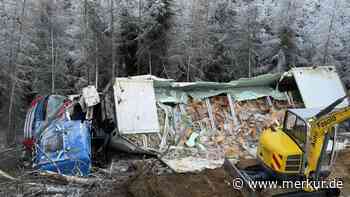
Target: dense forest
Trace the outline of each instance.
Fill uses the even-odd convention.
[[[204,0],[0,0],[0,124],[2,133],[20,131],[27,106],[34,95],[57,94],[72,94],[89,84],[96,84],[100,90],[114,77],[150,74],[165,78],[171,78],[180,81],[228,81],[244,77],[253,77],[259,74],[271,72],[281,72],[291,67],[332,65],[336,66],[345,84],[350,86],[350,0],[220,0],[216,1]],[[14,135],[8,135],[7,144],[14,142]]]

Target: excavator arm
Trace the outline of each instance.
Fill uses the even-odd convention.
[[[320,176],[320,167],[322,158],[326,153],[326,151],[330,135],[330,132],[334,126],[347,120],[350,119],[350,106],[343,107],[338,109],[334,111],[335,107],[344,101],[349,96],[344,96],[331,104],[309,120],[310,128],[309,145],[307,153],[307,166],[305,170],[305,176],[309,178],[309,177],[315,180],[319,180]]]

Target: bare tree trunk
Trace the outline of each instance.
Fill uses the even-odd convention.
[[[203,70],[203,66],[208,64],[208,57],[207,59],[208,53],[208,27],[209,5],[209,0],[194,0],[193,3],[191,10],[192,12],[192,22],[191,35],[190,33],[191,39],[191,45],[192,51],[191,49],[192,62],[198,62],[199,59],[199,64],[192,64],[193,68],[197,68],[198,69]],[[194,76],[198,74],[200,78],[204,77],[195,72],[192,72]]]
[[[98,55],[99,57],[98,48],[98,34],[96,31],[95,40],[95,86],[97,90],[98,88],[98,84],[99,74]]]
[[[327,40],[325,46],[323,61],[323,65],[326,65],[328,62],[328,51],[330,39],[331,34],[333,30],[334,21],[336,13],[337,5],[338,0],[334,0],[334,4],[333,11],[330,22],[329,27],[327,38]]]
[[[14,73],[14,69],[15,71],[13,64],[14,66],[15,52],[15,43],[16,37],[15,39],[16,31],[16,27],[17,23],[16,23],[15,19],[11,19],[13,20],[12,27],[12,31],[10,36],[9,34],[9,43],[8,43],[10,47],[9,53],[8,64],[8,73],[10,74],[10,78],[8,81],[8,87],[7,87],[9,91],[9,95],[11,95],[12,79]],[[15,10],[15,12],[14,14],[16,19],[18,17],[18,13],[17,11],[18,5],[17,3]]]
[[[87,70],[86,72],[88,83],[89,86],[91,82],[90,72],[92,70],[90,69],[90,65],[88,62],[88,46],[87,46],[89,42],[88,39],[88,27],[89,23],[88,18],[88,4],[87,0],[84,0],[83,21],[83,52],[84,62],[86,66]]]
[[[52,15],[51,17],[51,31],[50,29],[51,33],[51,81],[52,79],[51,83],[52,87],[51,88],[51,94],[55,94],[55,63],[54,46],[54,33],[52,19]]]
[[[250,3],[248,6],[248,10],[247,25],[247,32],[248,30],[247,34],[248,48],[248,78],[251,78],[251,37],[250,22],[250,18],[249,14],[250,10]]]
[[[149,50],[148,54],[149,62],[149,74],[152,75],[152,58],[150,50]]]
[[[138,3],[139,8],[138,11],[138,23],[140,24],[137,24],[141,27],[142,15],[142,0],[139,0]],[[137,75],[141,74],[140,73],[141,68],[140,67],[139,62],[137,65]],[[142,45],[141,44],[140,39],[137,39],[138,46]],[[138,34],[141,34],[142,32],[141,28],[140,29],[139,27]]]
[[[13,119],[14,119],[14,112],[13,107],[14,103],[15,91],[17,84],[17,60],[18,54],[21,50],[22,41],[23,33],[23,27],[25,11],[26,4],[26,0],[23,0],[22,9],[21,15],[19,23],[19,38],[17,47],[12,63],[13,69],[13,73],[10,73],[11,79],[11,89],[9,97],[9,101],[8,120],[8,126],[7,131],[6,142],[7,146],[9,146],[13,143],[14,137],[17,134],[13,130],[15,127]]]
[[[190,66],[191,60],[191,56],[189,56],[188,59],[187,72],[187,80],[189,83],[190,79]]]
[[[251,50],[250,45],[249,43],[248,54],[248,69],[249,75],[248,73],[248,78],[251,78],[252,76],[251,61]]]
[[[114,80],[116,76],[116,71],[115,54],[115,45],[114,26],[114,0],[110,0],[110,7],[111,5],[110,14],[110,21],[111,37],[111,41],[112,51],[111,49],[112,57],[112,80]],[[118,74],[117,75],[118,77]]]
[[[8,115],[8,125],[7,134],[7,138],[6,143],[7,141],[7,146],[10,146],[13,142],[13,132],[16,132],[14,131],[13,130],[14,127],[13,122],[13,109],[14,97],[15,93],[16,81],[17,70],[15,67],[14,72],[12,77],[12,84],[11,89],[9,106]]]
[[[257,29],[256,28],[253,24],[254,24],[257,22],[258,18],[258,13],[257,8],[254,4],[252,8],[250,3],[248,6],[247,29],[247,33],[248,51],[248,76],[249,78],[253,77],[254,74],[256,69],[257,62],[254,57],[256,56],[254,41],[255,40],[256,40]]]
[[[138,16],[139,22],[141,22],[142,12],[142,0],[138,0]]]

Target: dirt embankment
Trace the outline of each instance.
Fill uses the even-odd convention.
[[[234,190],[230,184],[232,179],[223,168],[212,170],[206,170],[197,174],[175,174],[156,176],[148,176],[139,178],[130,185],[128,191],[131,196],[136,197],[241,197],[240,193]]]
[[[338,178],[342,180],[343,180],[343,188],[341,189],[342,195],[346,197],[350,197],[350,151],[345,151],[347,152],[340,152],[336,161],[334,172],[332,175],[332,177]]]

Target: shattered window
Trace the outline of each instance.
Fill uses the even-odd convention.
[[[51,136],[46,138],[43,144],[44,151],[45,153],[49,153],[58,151],[63,150],[63,137],[62,133],[57,133]]]

